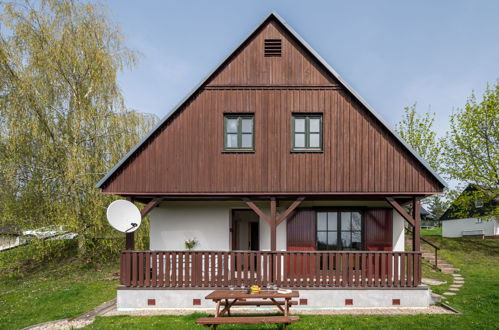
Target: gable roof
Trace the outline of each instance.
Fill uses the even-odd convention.
[[[459,219],[474,218],[489,215],[493,215],[499,205],[499,197],[488,200],[479,208],[476,207],[473,202],[475,200],[471,200],[471,205],[468,203],[467,198],[473,196],[473,193],[479,191],[479,187],[474,184],[469,184],[456,198],[449,206],[445,212],[440,216],[439,220],[450,220]],[[459,201],[463,201],[468,205],[462,205]]]
[[[339,81],[341,85],[357,99],[402,145],[436,178],[439,183],[446,187],[446,182],[428,165],[426,161],[419,156],[397,133],[392,130],[389,126],[374,109],[316,52],[286,21],[275,12],[271,12],[240,44],[236,49],[232,52],[183,99],[164,117],[160,121],[151,131],[124,156],[96,185],[99,189],[116,173],[121,166],[125,164],[130,157],[143,145],[178,111],[209,82],[226,63],[262,28],[268,21],[273,20],[281,25],[307,52],[335,78]]]

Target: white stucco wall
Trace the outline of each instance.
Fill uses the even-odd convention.
[[[405,251],[405,246],[404,225],[404,218],[395,210],[393,210],[393,251]]]
[[[185,250],[184,240],[194,238],[200,243],[195,250],[230,250],[230,214],[232,209],[249,209],[244,202],[224,202],[212,201],[208,202],[164,202],[150,213],[150,250]],[[270,250],[270,226],[261,218],[259,227],[260,243],[260,250]],[[286,220],[277,227],[277,250],[286,250]],[[264,213],[269,214],[269,210],[260,203],[256,203]]]
[[[466,219],[446,220],[442,221],[442,237],[462,237],[462,231],[468,231],[483,230],[484,236],[490,236],[497,235],[498,222],[492,220],[488,221],[484,220],[482,222],[478,222],[477,218],[470,218]]]
[[[184,240],[194,238],[200,243],[195,250],[217,250],[226,251],[231,250],[230,215],[232,209],[248,209],[245,203],[230,201],[208,201],[203,202],[191,201],[187,202],[163,202],[150,213],[150,250],[185,250]],[[393,251],[404,251],[404,219],[394,210],[393,215]],[[337,206],[341,205],[348,206],[369,206],[373,207],[386,206],[386,204],[378,202],[352,202],[348,203],[330,202],[315,202],[304,202],[303,206],[307,207],[316,206]],[[260,250],[270,250],[270,226],[261,218],[259,225]],[[285,251],[287,246],[287,229],[285,220],[277,228],[277,250]],[[264,213],[269,214],[268,203],[257,203]],[[290,203],[281,203],[277,211],[282,212],[288,207]]]

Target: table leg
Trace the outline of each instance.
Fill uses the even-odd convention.
[[[286,298],[285,301],[285,310],[284,315],[287,316],[289,315],[289,299]]]
[[[230,309],[229,301],[227,298],[225,301],[227,308],[227,312],[228,316],[231,316]]]
[[[284,309],[280,306],[280,305],[274,298],[270,298],[271,300],[282,313],[285,313]]]
[[[215,317],[219,317],[220,315],[220,306],[221,302],[222,301],[218,300],[216,302],[216,310]]]

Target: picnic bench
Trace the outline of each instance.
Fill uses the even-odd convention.
[[[263,291],[256,293],[249,293],[245,291],[237,290],[216,290],[209,294],[205,299],[213,300],[216,304],[215,316],[202,318],[198,319],[195,323],[210,326],[214,329],[221,324],[259,324],[270,323],[283,324],[285,329],[290,324],[299,321],[299,316],[289,316],[289,308],[298,303],[290,299],[299,297],[298,291],[292,291],[289,293],[279,293],[276,291]],[[281,316],[231,316],[231,307],[236,306],[262,306],[260,305],[276,306],[279,311],[284,314]],[[229,315],[224,317],[225,314]]]

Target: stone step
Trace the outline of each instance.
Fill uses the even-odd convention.
[[[440,303],[443,297],[440,295],[433,293],[431,293],[431,299],[430,303],[431,305],[435,305],[439,303],[439,301]]]
[[[439,267],[442,272],[442,273],[451,274],[456,272],[460,270],[459,269],[450,267],[441,268]]]

